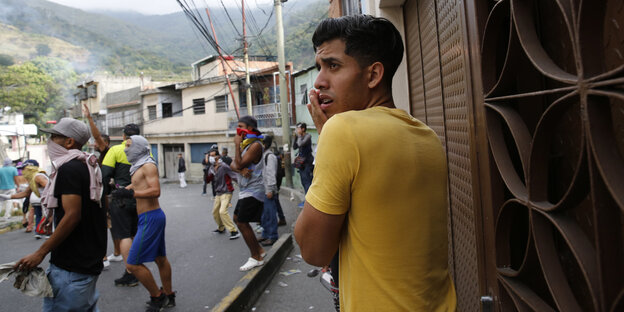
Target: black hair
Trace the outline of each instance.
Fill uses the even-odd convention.
[[[270,148],[273,142],[273,136],[269,135],[265,135],[263,141],[265,148]]]
[[[357,61],[361,68],[368,66],[378,61],[383,64],[385,73],[383,79],[386,83],[387,87],[391,87],[392,78],[402,60],[404,51],[404,46],[400,33],[390,21],[384,18],[374,17],[370,15],[349,15],[336,18],[328,18],[321,21],[317,27],[313,35],[312,40],[315,51],[321,45],[325,42],[338,38],[344,41],[346,46],[344,53],[352,57]]]
[[[238,122],[241,122],[247,125],[248,126],[250,126],[255,129],[257,128],[257,123],[256,119],[251,116],[250,116],[246,115],[248,116],[243,116],[239,118]]]
[[[219,152],[217,148],[212,148],[214,149],[210,149],[208,152],[208,154],[213,153],[211,152],[215,152],[215,156],[220,156]]]
[[[301,128],[305,130],[307,130],[307,124],[303,122],[301,122],[296,125],[296,126]]]

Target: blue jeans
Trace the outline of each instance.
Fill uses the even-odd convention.
[[[277,214],[280,220],[285,220],[285,218],[282,207],[281,206],[279,199],[279,191],[274,194],[274,197],[276,201],[277,210]]]
[[[47,275],[53,291],[54,298],[44,298],[43,312],[88,311],[97,312],[99,311],[96,305],[99,295],[96,286],[98,275],[90,275],[77,273],[64,270],[50,263],[50,266],[47,271]]]
[[[310,163],[306,163],[304,167],[298,171],[300,172],[301,182],[304,188],[304,193],[307,194],[307,192],[312,182],[313,178],[313,166],[311,162]]]
[[[262,237],[274,240],[278,240],[277,223],[277,203],[278,197],[274,195],[271,199],[267,198],[265,194],[264,204],[264,208],[262,213],[261,222],[263,229]]]

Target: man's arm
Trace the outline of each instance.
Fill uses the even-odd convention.
[[[252,143],[248,150],[242,158],[239,144],[236,144],[236,150],[235,157],[230,167],[234,170],[242,173],[242,170],[248,167],[252,163],[258,163],[258,162],[262,156],[262,147],[261,143]]]
[[[103,138],[102,137],[100,132],[91,116],[90,112],[86,103],[83,103],[83,112],[86,116],[89,122],[91,133],[95,140],[96,146],[99,152],[103,152],[106,148],[106,144]]]
[[[155,165],[150,163],[145,165],[140,169],[144,177],[147,187],[142,190],[135,190],[132,184],[126,188],[134,190],[134,198],[158,198],[160,195],[160,187],[157,168]]]
[[[44,242],[37,251],[21,259],[16,263],[15,268],[19,270],[28,270],[38,266],[49,252],[59,246],[70,234],[81,220],[81,196],[73,194],[64,194],[61,199],[65,214],[49,239]]]
[[[263,174],[266,177],[265,192],[266,195],[270,200],[277,191],[276,173],[277,169],[277,158],[274,154],[270,153],[266,156],[266,165]]]
[[[346,214],[334,215],[327,214],[320,211],[313,207],[310,203],[306,201],[303,210],[297,219],[294,231],[295,238],[300,248],[302,257],[307,263],[317,266],[324,266],[329,265],[339,246],[340,237]]]
[[[12,199],[16,199],[25,198],[29,196],[30,196],[31,192],[32,192],[29,186],[23,191],[15,194],[10,195],[11,200]]]

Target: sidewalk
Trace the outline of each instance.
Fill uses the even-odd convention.
[[[249,307],[249,311],[260,312],[264,311],[279,312],[302,311],[334,311],[331,294],[319,283],[320,274],[312,278],[307,276],[308,272],[317,268],[306,263],[302,260],[299,249],[292,234],[295,222],[301,210],[297,205],[304,199],[303,192],[284,187],[280,191],[280,199],[288,224],[286,229],[280,228],[281,236],[280,241],[292,239],[292,248],[289,253],[284,252],[291,248],[290,244],[276,244],[269,252],[269,261],[283,261],[277,269],[274,265],[266,265],[250,276],[244,277],[226,298],[222,301],[222,305],[216,310],[221,311],[235,311],[241,306]],[[277,271],[264,289],[248,289],[260,284],[266,284],[266,280],[262,280],[274,272]],[[223,307],[226,302],[237,301],[238,306]],[[274,260],[274,255],[279,258]],[[253,302],[254,298],[258,299]]]

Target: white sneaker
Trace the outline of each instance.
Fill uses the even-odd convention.
[[[119,262],[123,260],[123,259],[122,255],[119,255],[115,256],[114,253],[113,253],[108,256],[107,255],[107,260],[110,261],[115,262]]]
[[[108,260],[103,260],[103,268],[104,270],[108,269],[108,268],[110,265],[110,261]]]
[[[250,257],[244,265],[239,268],[240,271],[247,271],[264,264],[264,261],[260,260],[261,261],[255,260],[256,259]]]

